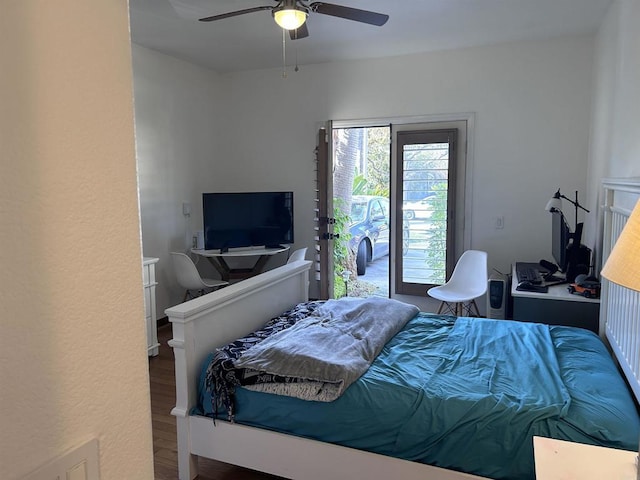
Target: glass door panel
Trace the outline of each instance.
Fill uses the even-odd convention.
[[[455,159],[454,152],[455,130],[443,131],[398,132],[398,170],[401,183],[398,194],[402,207],[403,244],[396,276],[398,293],[423,295],[428,287],[445,283],[448,273],[448,252],[453,246],[453,230],[450,219],[454,218],[453,213],[454,190],[453,186]]]

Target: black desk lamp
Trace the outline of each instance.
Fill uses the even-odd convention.
[[[549,201],[546,206],[546,210],[550,212],[557,211],[562,211],[562,199],[569,201],[575,208],[575,227],[577,230],[578,222],[578,210],[579,208],[583,210],[588,213],[591,213],[586,208],[579,204],[578,199],[578,191],[575,192],[575,201],[567,197],[560,193],[560,188]]]

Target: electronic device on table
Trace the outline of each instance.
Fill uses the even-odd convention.
[[[523,262],[516,262],[516,274],[518,283],[525,282],[535,285],[542,285],[544,281],[542,275],[539,270],[539,265],[535,263]]]
[[[540,293],[547,293],[548,288],[544,283],[543,277],[539,270],[540,266],[536,263],[524,262],[516,262],[516,266],[515,270],[517,283],[516,290],[521,291],[526,291]]]
[[[589,248],[581,244],[581,239],[583,228],[583,223],[577,223],[574,231],[572,234],[567,221],[562,212],[555,209],[552,213],[552,255],[559,268],[560,272],[565,273],[566,281],[572,283],[576,276],[580,274],[588,274],[590,269],[591,251]]]
[[[547,292],[549,286],[573,282],[578,275],[586,274],[590,271],[591,250],[580,243],[583,229],[583,223],[577,223],[574,233],[572,233],[567,221],[561,210],[552,209],[552,253],[555,264],[542,259],[539,264],[523,262],[516,262],[517,285],[516,290],[543,293]],[[555,275],[559,271],[563,276]]]
[[[550,286],[567,283],[564,276],[558,276],[554,274],[559,270],[557,265],[543,259],[539,263],[523,262],[516,262],[516,269],[515,267],[517,285],[515,290],[522,291],[527,291],[541,293],[547,293]]]
[[[294,243],[293,204],[293,192],[237,192],[235,193],[203,193],[203,221],[205,250],[219,250],[224,252],[231,248],[236,248],[262,246],[269,248]]]

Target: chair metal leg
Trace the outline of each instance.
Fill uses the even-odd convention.
[[[189,300],[196,298],[200,295],[199,294],[195,296],[194,296],[190,290],[186,290],[183,299],[183,303]]]
[[[466,316],[473,317],[478,317],[480,316],[478,308],[476,302],[475,304],[475,300],[470,300],[466,306],[465,304],[465,312]]]
[[[480,317],[481,316],[477,305],[474,298],[474,300],[472,300],[470,305],[474,307],[475,309],[475,315],[476,317]]]
[[[458,302],[450,303],[442,300],[438,309],[437,314],[441,314],[458,316],[462,316],[466,307],[464,303]]]
[[[481,317],[476,301],[472,299],[469,303],[461,302],[450,303],[442,300],[436,313],[437,314],[443,314],[441,313],[454,315],[459,317],[463,316],[476,317]]]

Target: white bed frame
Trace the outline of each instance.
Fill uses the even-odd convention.
[[[190,410],[197,404],[197,384],[203,361],[211,351],[259,328],[268,320],[300,302],[308,300],[309,271],[312,263],[299,260],[166,310],[167,315],[173,327],[173,339],[168,343],[174,348],[176,383],[176,405],[172,412],[177,421],[179,480],[192,480],[197,474],[197,460],[200,456],[288,478],[304,480],[394,478],[406,480],[450,480],[477,479],[481,477],[275,432],[216,420],[215,427],[210,417],[189,415]],[[640,299],[638,294],[604,282],[601,311],[602,327],[636,395],[640,399],[639,374],[640,367],[640,334],[634,326],[640,316]],[[621,193],[640,196],[640,182],[607,180],[604,185],[606,195],[603,259],[607,255],[631,210],[618,207]]]
[[[197,457],[200,456],[288,478],[304,480],[394,478],[406,480],[453,480],[482,478],[435,467],[257,428],[216,420],[215,425],[210,417],[189,415],[190,410],[197,404],[197,384],[203,361],[210,352],[261,327],[268,320],[295,305],[308,299],[310,261],[297,261],[269,271],[212,293],[167,309],[166,313],[173,327],[173,339],[168,343],[174,348],[176,383],[176,405],[172,412],[177,422],[179,480],[192,480],[197,474]]]
[[[608,342],[637,400],[640,404],[640,293],[607,281],[603,279],[601,299],[600,318],[600,333]],[[607,178],[603,180],[604,212],[603,247],[603,264],[624,227],[633,208],[640,198],[640,178],[620,179]]]

